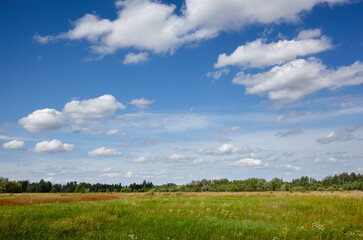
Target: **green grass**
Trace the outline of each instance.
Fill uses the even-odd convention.
[[[0,239],[363,239],[363,225],[362,202],[361,197],[312,195],[308,194],[274,193],[270,194],[235,195],[231,194],[167,195],[160,194],[150,195],[120,195],[121,199],[114,201],[58,203],[52,203],[40,205],[20,206],[0,206]]]

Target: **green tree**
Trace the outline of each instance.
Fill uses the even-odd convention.
[[[22,185],[21,184],[14,181],[9,181],[6,183],[5,190],[8,193],[21,193],[22,189]]]
[[[125,187],[121,189],[121,192],[125,192],[123,193],[127,192],[131,192],[131,188],[127,187]]]
[[[57,193],[57,191],[56,187],[53,186],[50,192],[51,193]]]

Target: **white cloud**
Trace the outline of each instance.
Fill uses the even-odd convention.
[[[356,132],[359,129],[363,127],[363,125],[362,124],[358,124],[356,125],[348,125],[343,128],[330,132],[327,136],[317,139],[317,142],[321,144],[326,144],[337,141],[343,142],[341,141],[349,141],[355,139],[361,139],[354,136],[352,133]]]
[[[174,160],[178,160],[187,158],[186,157],[186,156],[179,154],[176,153],[171,155],[170,154],[169,159]]]
[[[363,83],[363,64],[358,61],[349,66],[339,67],[337,70],[333,69],[329,69],[316,58],[310,58],[307,60],[301,59],[292,61],[280,66],[273,67],[270,71],[256,74],[246,74],[243,72],[238,73],[233,80],[233,84],[244,85],[246,88],[245,94],[267,94],[268,98],[276,103],[277,108],[292,102],[293,102],[319,90],[326,88],[334,90],[344,86],[348,86],[357,85]]]
[[[2,145],[2,148],[7,149],[11,149],[16,150],[21,149],[25,149],[25,145],[24,141],[14,140],[7,142]]]
[[[114,172],[115,173],[106,173],[101,175],[101,176],[105,176],[110,178],[119,176],[122,174],[118,173]]]
[[[292,169],[296,171],[298,171],[302,169],[302,167],[298,166],[288,165],[285,165],[281,166],[289,169]]]
[[[125,174],[125,177],[133,177],[134,175],[134,174],[131,170],[129,171]]]
[[[123,154],[115,149],[110,149],[103,147],[100,148],[95,149],[92,151],[88,152],[88,156],[91,157],[114,157],[122,155]]]
[[[300,32],[297,37],[297,40],[303,40],[317,38],[321,36],[321,30],[319,29],[310,29],[301,31]]]
[[[82,101],[74,100],[70,102],[65,105],[63,111],[66,115],[77,123],[81,124],[90,119],[101,119],[113,115],[116,110],[121,109],[125,109],[124,105],[116,100],[114,96],[105,94],[107,95],[100,96],[100,97]]]
[[[352,133],[353,132],[357,129],[351,129],[348,127],[347,127],[343,129],[339,129],[335,131],[330,132],[329,134],[324,137],[317,139],[317,142],[321,144],[326,144],[337,141],[348,141],[354,139],[356,139],[355,138]]]
[[[0,136],[0,140],[10,140],[15,138],[11,135],[13,134],[9,134],[3,135],[2,133]]]
[[[66,143],[63,144],[62,142],[56,139],[54,139],[50,141],[46,141],[38,142],[33,150],[35,152],[57,153],[60,152],[67,152],[74,151],[75,147],[75,145]]]
[[[58,39],[57,38],[56,36],[40,36],[39,34],[35,34],[33,37],[33,39],[34,41],[39,43],[42,44],[47,44],[53,42],[54,42]]]
[[[46,131],[59,129],[66,126],[67,124],[66,119],[63,113],[53,109],[46,108],[46,109],[37,110],[30,114],[26,117],[21,118],[18,122],[21,125],[27,130],[32,133],[42,132]]]
[[[45,36],[35,35],[34,39],[43,44],[60,39],[67,39],[72,40],[85,39],[91,43],[92,50],[103,55],[113,53],[119,49],[130,48],[158,53],[163,52],[172,52],[183,44],[215,37],[222,31],[240,28],[249,24],[263,24],[298,21],[300,13],[311,10],[316,4],[327,3],[332,4],[346,2],[348,0],[280,0],[276,1],[264,0],[226,0],[222,1],[210,0],[185,0],[181,11],[176,13],[176,6],[171,4],[165,4],[159,1],[143,0],[116,1],[116,5],[119,9],[115,20],[102,19],[95,14],[87,14],[72,23],[73,27],[67,32],[54,36]]]
[[[134,64],[146,62],[148,59],[148,53],[146,52],[141,52],[137,54],[133,53],[130,53],[125,56],[123,64]]]
[[[322,36],[320,30],[316,29],[312,30],[301,31],[297,39],[289,40],[281,40],[277,42],[267,43],[265,39],[258,39],[254,41],[238,47],[233,53],[229,55],[223,54],[219,55],[218,60],[214,67],[219,68],[225,67],[229,65],[235,65],[243,67],[254,67],[259,68],[274,65],[281,64],[287,61],[293,60],[300,56],[305,56],[321,52],[332,48],[331,42],[329,38]]]
[[[236,166],[245,166],[254,167],[262,165],[262,161],[260,159],[248,158],[243,158],[245,159],[241,159],[229,165]]]
[[[175,153],[173,154],[172,154],[167,158],[172,162],[186,162],[188,159],[192,159],[189,157],[181,154]]]
[[[230,128],[226,128],[221,130],[222,134],[223,133],[235,132],[241,129],[240,128],[239,126],[233,126]]]
[[[223,69],[211,72],[208,72],[206,75],[206,76],[214,79],[214,80],[218,80],[224,75],[228,75],[229,73],[229,69],[225,68]]]
[[[223,155],[232,154],[237,152],[241,150],[240,149],[235,147],[233,144],[226,144],[228,143],[224,144],[218,148],[216,149],[210,148],[212,149],[200,149],[199,148],[198,153],[202,154],[213,155]]]
[[[120,130],[118,129],[111,129],[113,130],[108,130],[106,133],[106,135],[121,136],[125,136],[128,134],[124,132],[120,132]]]
[[[137,163],[150,163],[155,162],[158,158],[154,156],[142,156],[138,158],[133,160],[133,161],[130,162]]]
[[[105,168],[104,170],[103,168],[103,172],[109,172],[113,169],[109,168]]]
[[[82,129],[79,129],[73,132],[78,134],[83,133],[87,133],[91,135],[98,135],[102,134],[103,131],[99,129],[84,128],[80,128]]]
[[[155,100],[148,100],[144,98],[139,98],[141,99],[131,99],[133,100],[129,103],[136,106],[142,109],[146,109],[148,106],[149,105],[155,102]]]

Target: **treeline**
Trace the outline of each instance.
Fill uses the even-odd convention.
[[[117,184],[103,184],[99,183],[93,184],[83,182],[79,183],[75,181],[69,182],[64,185],[60,184],[53,184],[49,181],[41,180],[38,182],[29,183],[31,182],[29,180],[21,181],[11,181],[6,178],[0,177],[0,193],[20,193],[24,192],[33,193],[55,193],[59,192],[68,193],[76,192],[80,193],[97,192],[146,192],[155,187],[152,182],[148,182],[147,183],[145,179],[141,184],[134,183],[127,186],[122,186],[121,183]]]
[[[210,180],[204,179],[200,181],[192,181],[191,183],[183,185],[177,185],[173,183],[164,184],[159,186],[154,186],[154,184],[145,180],[140,184],[134,183],[127,186],[122,186],[121,183],[117,184],[103,184],[99,183],[93,184],[83,182],[79,183],[73,181],[64,185],[60,184],[52,184],[51,182],[42,180],[31,183],[27,180],[23,181],[11,181],[6,178],[0,177],[0,193],[19,193],[24,192],[47,193],[66,192],[64,193],[77,192],[81,193],[94,192],[146,192],[150,191],[167,192],[239,192],[246,191],[250,192],[257,191],[331,191],[354,190],[359,190],[363,191],[363,175],[353,173],[349,174],[345,172],[340,174],[332,176],[328,176],[321,180],[317,180],[304,176],[297,179],[293,179],[290,183],[279,178],[273,178],[270,182],[264,179],[252,178],[244,180],[237,180],[229,181],[228,179]]]

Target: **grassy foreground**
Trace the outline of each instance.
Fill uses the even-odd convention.
[[[0,195],[0,239],[166,239],[306,239],[363,239],[363,229],[362,192],[316,192],[298,193],[278,192],[264,193],[187,193],[180,194],[168,193],[151,195],[139,194],[106,193],[92,194],[6,194]]]

